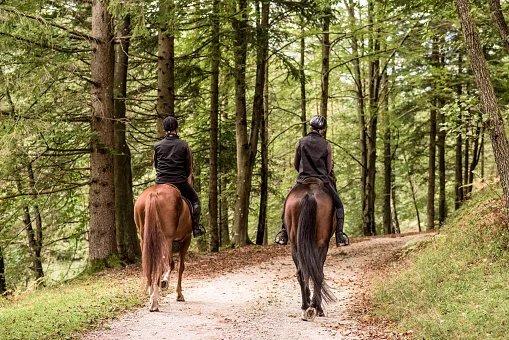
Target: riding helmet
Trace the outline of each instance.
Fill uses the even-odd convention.
[[[316,130],[322,130],[326,129],[326,121],[325,117],[318,115],[316,115],[311,118],[309,123],[312,128]]]
[[[164,130],[168,132],[176,130],[178,127],[178,122],[176,118],[171,116],[167,116],[163,121],[163,126]]]

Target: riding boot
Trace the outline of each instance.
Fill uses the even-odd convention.
[[[335,235],[336,233],[336,243],[337,247],[344,246],[348,246],[350,243],[348,236],[343,232],[344,218],[344,213],[343,208],[337,208],[336,211],[337,222]]]
[[[195,238],[203,235],[207,232],[206,231],[200,224],[201,207],[199,202],[195,202],[193,205],[192,223],[192,227],[193,235]]]
[[[276,235],[275,243],[283,245],[287,245],[288,241],[288,236],[285,225],[283,224],[282,223],[282,228],[280,232]]]

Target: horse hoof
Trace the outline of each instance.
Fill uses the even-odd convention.
[[[325,315],[322,309],[321,311],[317,311],[317,316],[320,317],[325,317]]]
[[[162,291],[166,291],[169,287],[169,285],[168,281],[164,280],[162,281],[161,282],[161,289]]]
[[[155,308],[150,308],[150,312],[159,312],[159,308],[157,307]]]
[[[180,302],[185,302],[185,297],[184,299],[183,295],[179,295],[178,297],[177,295],[177,301]]]
[[[303,314],[305,314],[305,321],[313,321],[315,318],[317,314],[316,308],[310,307],[305,311],[303,311]]]

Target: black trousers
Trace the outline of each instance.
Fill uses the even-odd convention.
[[[183,196],[190,201],[194,208],[195,210],[197,205],[200,205],[200,201],[198,196],[196,192],[192,186],[187,182],[183,182],[185,183],[177,184],[172,184],[175,185],[180,191],[182,196]]]

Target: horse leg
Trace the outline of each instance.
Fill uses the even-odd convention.
[[[169,253],[168,251],[169,257],[168,261],[164,266],[165,270],[164,271],[163,277],[161,283],[161,289],[162,291],[166,291],[169,287],[169,279],[171,272],[174,268],[175,264],[174,263],[172,251],[172,242],[170,239],[169,244],[170,244],[169,249]]]
[[[302,312],[301,317],[302,320],[306,321],[308,320],[307,311],[309,309],[310,299],[310,291],[308,281],[309,283],[309,278],[304,278],[304,274],[300,268],[296,253],[296,248],[292,246],[292,257],[295,264],[297,270],[296,272],[296,276],[300,286],[301,290],[302,303],[301,308]]]
[[[149,308],[150,312],[158,312],[159,310],[158,306],[159,294],[159,289],[158,284],[155,283],[149,287],[150,301],[150,306]]]
[[[312,307],[316,308],[317,312],[317,316],[321,317],[325,316],[324,312],[322,308],[323,289],[324,279],[323,268],[327,253],[329,247],[323,246],[318,248],[321,267],[320,265],[319,271],[321,274],[317,279],[314,285],[313,300],[311,304]]]
[[[189,237],[183,240],[180,246],[179,253],[179,264],[178,277],[177,290],[176,288],[177,294],[177,301],[185,301],[185,299],[183,295],[182,294],[182,288],[181,284],[182,280],[182,276],[185,269],[185,258],[191,241],[191,237],[189,235]]]

